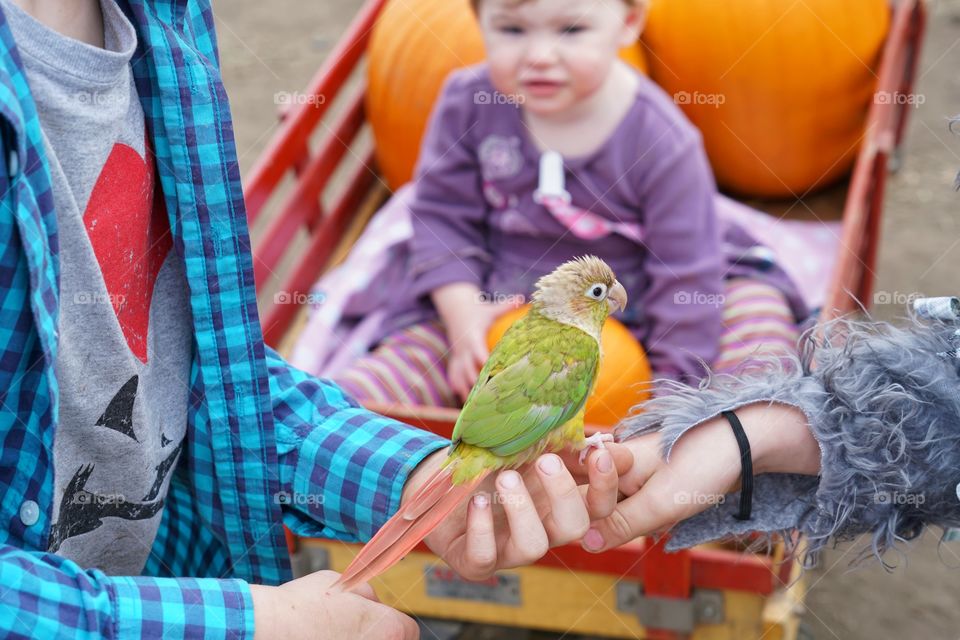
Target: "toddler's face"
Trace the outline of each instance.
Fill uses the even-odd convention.
[[[535,0],[519,3],[515,0],[483,0],[479,7],[478,18],[484,38],[492,82],[498,91],[509,96],[518,96],[524,109],[539,115],[559,114],[595,92],[603,83],[616,59],[618,50],[636,40],[640,31],[641,11],[629,7],[621,0]]]

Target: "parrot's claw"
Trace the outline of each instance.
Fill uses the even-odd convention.
[[[584,464],[585,460],[592,448],[603,449],[605,448],[605,442],[613,442],[615,438],[612,434],[608,433],[598,432],[584,439],[582,447],[580,451],[579,459],[580,465]]]

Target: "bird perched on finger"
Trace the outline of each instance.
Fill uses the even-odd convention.
[[[537,281],[529,313],[510,327],[492,351],[466,401],[454,428],[449,454],[443,464],[362,549],[334,586],[346,591],[381,574],[405,556],[493,472],[520,467],[548,451],[579,450],[581,464],[591,447],[601,448],[614,437],[602,432],[586,438],[584,431],[584,407],[596,383],[601,357],[600,338],[604,323],[613,309],[624,309],[627,299],[625,290],[605,261],[586,255],[563,264]]]

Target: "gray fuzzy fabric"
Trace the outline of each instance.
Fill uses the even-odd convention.
[[[697,389],[669,382],[667,392],[641,406],[644,412],[627,419],[616,432],[619,440],[654,431],[662,432],[665,459],[682,433],[721,412],[762,401],[794,405],[804,412],[823,453],[820,477],[774,474],[756,476],[752,521],[741,522],[732,517],[738,507],[738,494],[673,528],[668,549],[683,548],[714,539],[755,531],[770,533],[799,529],[808,536],[808,553],[814,554],[831,540],[844,540],[872,531],[872,551],[878,558],[898,541],[916,538],[926,525],[960,526],[960,500],[956,494],[960,473],[960,378],[952,341],[957,324],[911,318],[903,328],[886,323],[839,320],[822,327],[820,340],[808,331],[802,339],[799,359],[771,361],[738,375],[708,376]]]

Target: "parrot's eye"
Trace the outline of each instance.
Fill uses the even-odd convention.
[[[607,290],[607,286],[602,283],[598,283],[590,285],[586,292],[586,296],[593,299],[598,300],[602,300],[606,296]]]

